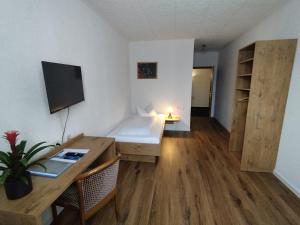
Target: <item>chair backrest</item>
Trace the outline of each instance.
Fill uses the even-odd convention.
[[[81,201],[83,205],[83,209],[86,213],[88,211],[97,205],[107,196],[115,190],[116,186],[119,167],[120,156],[117,156],[99,166],[81,175],[76,179],[77,185],[79,189]]]

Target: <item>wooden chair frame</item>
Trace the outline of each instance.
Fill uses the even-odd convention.
[[[119,220],[118,206],[117,201],[117,194],[116,187],[103,199],[96,205],[92,208],[85,212],[84,207],[84,199],[82,187],[82,183],[86,178],[91,176],[104,170],[115,163],[116,161],[120,160],[120,154],[118,154],[118,155],[109,160],[95,168],[79,175],[74,179],[75,185],[76,183],[76,188],[79,195],[79,203],[80,219],[80,223],[81,225],[85,225],[86,220],[92,217],[99,210],[112,200],[114,199],[115,203],[115,210],[117,221]],[[55,223],[57,218],[57,213],[56,206],[61,206],[67,208],[79,210],[75,207],[68,204],[56,204],[55,201],[52,205],[53,220],[55,225]]]

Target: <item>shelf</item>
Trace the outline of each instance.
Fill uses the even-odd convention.
[[[236,88],[236,90],[243,91],[250,91],[250,89],[244,88]]]
[[[181,116],[177,115],[172,115],[171,119],[167,114],[165,117],[165,122],[168,123],[172,123],[179,122],[181,120]]]
[[[246,98],[242,98],[238,99],[238,102],[246,102],[250,99],[247,97]]]
[[[243,51],[253,51],[254,53],[255,48],[255,44],[257,43],[253,42],[255,43],[252,43],[248,45],[241,49],[240,48],[240,52]]]
[[[253,58],[249,58],[244,60],[243,60],[238,63],[242,64],[247,63],[250,62],[251,62],[255,59]]]
[[[237,76],[239,77],[251,77],[253,75],[250,73],[248,74],[243,74]]]

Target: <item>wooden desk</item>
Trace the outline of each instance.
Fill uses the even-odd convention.
[[[65,148],[86,148],[90,150],[86,155],[57,178],[53,179],[50,178],[33,176],[33,190],[29,195],[17,200],[7,200],[5,193],[4,187],[0,185],[0,225],[42,225],[42,214],[72,183],[74,178],[85,170],[91,164],[100,157],[107,158],[111,157],[111,155],[116,154],[114,138],[91,137],[85,136],[82,134],[56,148],[48,154],[48,156],[52,155]]]

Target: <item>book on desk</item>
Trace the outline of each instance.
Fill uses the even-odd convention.
[[[67,148],[69,149],[64,149],[60,152],[57,154],[46,160],[41,162],[47,169],[46,172],[43,167],[37,166],[32,167],[28,170],[32,175],[48,177],[52,178],[56,178],[57,177],[70,167],[84,156],[89,150],[87,149],[71,149]]]

